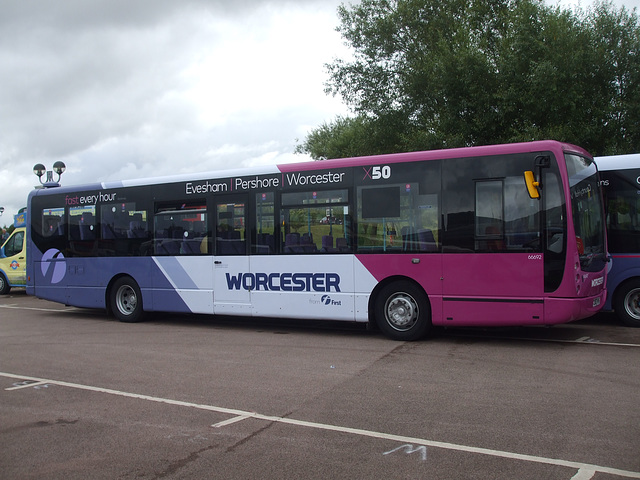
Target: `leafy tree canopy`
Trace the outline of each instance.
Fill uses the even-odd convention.
[[[340,117],[313,130],[297,148],[298,153],[308,153],[315,159],[546,139],[555,139],[581,145],[595,155],[640,152],[640,29],[636,12],[615,8],[610,1],[599,1],[587,10],[572,10],[548,6],[541,0],[362,0],[359,4],[339,7],[339,30],[352,51],[352,59],[336,59],[328,68],[327,93],[341,96],[354,113],[353,117]]]

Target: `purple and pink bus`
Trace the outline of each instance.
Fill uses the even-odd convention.
[[[606,253],[604,217],[596,167],[589,153],[578,147],[553,141],[537,142],[375,156],[139,180],[33,190],[29,197],[27,293],[77,307],[106,309],[122,321],[133,322],[154,311],[370,322],[392,339],[415,340],[425,336],[432,326],[490,326],[556,324],[586,318],[600,309],[606,296]]]

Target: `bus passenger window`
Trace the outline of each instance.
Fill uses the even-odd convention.
[[[605,205],[607,213],[608,245],[610,253],[640,252],[640,179],[640,170],[626,170],[624,171],[606,171],[601,174],[607,180],[608,185],[605,189]]]
[[[266,192],[255,194],[255,227],[251,233],[252,237],[251,254],[267,255],[276,253],[275,246],[275,213],[274,192]]]
[[[244,202],[227,202],[217,204],[216,209],[217,213],[216,234],[216,255],[244,255],[247,253],[246,248],[246,206]]]
[[[359,187],[358,192],[358,251],[421,253],[439,252],[439,197],[437,193],[422,193],[419,183],[409,182],[383,187]]]
[[[475,227],[476,251],[496,252],[504,250],[504,229],[503,184],[502,180],[491,180],[489,181],[480,181],[476,183],[476,204]]]
[[[31,218],[31,236],[34,243],[38,249],[44,252],[52,248],[58,249],[66,255],[67,251],[66,224],[65,207],[52,207],[48,206],[34,211]]]
[[[135,202],[125,202],[113,204],[106,204],[101,206],[100,241],[99,250],[106,255],[131,256],[148,255],[152,254],[151,243],[150,220],[147,210],[138,208]]]
[[[43,237],[48,237],[65,236],[64,221],[64,208],[49,208],[42,211],[42,233]]]
[[[154,218],[154,231],[153,250],[155,255],[197,255],[209,253],[209,238],[206,207],[203,202],[189,203],[180,201],[169,204],[165,203],[157,206]]]
[[[305,254],[348,253],[352,251],[351,218],[349,214],[348,197],[348,190],[327,190],[325,191],[316,191],[288,193],[282,195],[282,252],[286,254]]]
[[[96,256],[96,244],[95,205],[83,207],[70,207],[68,219],[69,241],[70,253],[75,256]]]

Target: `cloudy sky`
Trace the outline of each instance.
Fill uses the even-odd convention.
[[[42,163],[49,168],[59,159],[68,165],[61,182],[65,185],[307,160],[302,156],[292,154],[298,139],[303,140],[309,130],[348,111],[339,99],[324,95],[325,64],[349,54],[335,28],[338,24],[336,9],[342,0],[19,0],[0,0],[0,205],[6,209],[0,225],[11,224],[13,214],[26,204],[27,193],[39,182],[32,172],[33,164]],[[640,0],[613,0],[615,4],[640,8]],[[590,5],[590,0],[562,0],[562,4]]]

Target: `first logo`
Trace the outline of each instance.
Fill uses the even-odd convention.
[[[53,284],[58,283],[64,278],[66,271],[66,263],[64,255],[58,249],[48,249],[43,255],[41,261],[41,269],[44,279]]]

